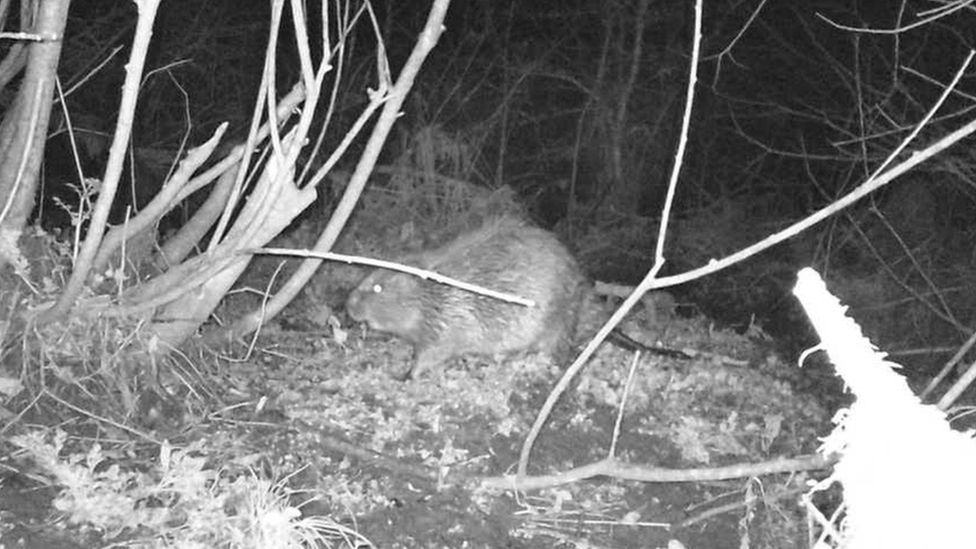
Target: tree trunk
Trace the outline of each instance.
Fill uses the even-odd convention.
[[[34,40],[28,43],[28,56],[25,73],[16,97],[0,124],[0,233],[19,235],[26,224],[33,207],[40,165],[42,160],[55,84],[56,72],[63,42],[63,36],[70,0],[41,0],[31,29],[24,29],[34,35]],[[9,260],[0,253],[0,269]]]

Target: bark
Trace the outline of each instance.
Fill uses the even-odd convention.
[[[70,0],[41,0],[31,32],[36,39],[27,43],[26,71],[17,94],[0,125],[0,232],[20,233],[26,224],[33,208],[55,85],[56,72],[62,47],[64,31]],[[0,268],[10,259],[0,255]]]

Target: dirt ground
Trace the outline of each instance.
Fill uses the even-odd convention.
[[[394,338],[334,326],[331,331],[294,318],[264,330],[249,360],[225,364],[223,380],[239,401],[207,418],[185,418],[179,441],[203,440],[229,463],[277,473],[290,472],[289,487],[302,491],[303,513],[327,515],[352,526],[377,547],[512,547],[665,547],[674,539],[691,548],[778,547],[806,547],[805,518],[796,501],[804,476],[783,475],[704,482],[638,482],[602,476],[562,483],[523,493],[487,488],[484,481],[513,473],[525,435],[562,372],[545,357],[530,354],[499,360],[467,358],[405,382],[394,379],[388,373],[409,356],[410,348]],[[607,458],[618,416],[621,422],[614,456],[625,463],[654,470],[730,465],[812,453],[828,424],[826,412],[808,396],[794,393],[788,380],[794,367],[783,363],[765,345],[738,334],[714,330],[702,319],[667,316],[662,322],[661,311],[645,311],[623,328],[635,338],[687,351],[694,357],[685,359],[644,354],[635,363],[633,354],[606,343],[556,406],[531,453],[530,475],[553,475]],[[31,482],[6,482],[0,500],[3,547],[101,547],[96,534],[64,529],[48,504],[51,492],[31,489]],[[619,413],[626,387],[626,405]]]

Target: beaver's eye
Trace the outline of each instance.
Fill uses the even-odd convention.
[[[371,290],[374,294],[378,294],[383,292],[383,288],[381,284],[374,284],[371,289]]]

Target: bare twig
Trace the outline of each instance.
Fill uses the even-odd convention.
[[[611,458],[615,457],[617,444],[619,437],[627,401],[630,390],[632,386],[640,356],[640,351],[634,352],[634,355],[620,401],[617,417],[615,421],[610,447],[608,451],[608,457]]]
[[[974,331],[967,341],[962,345],[934,378],[930,382],[922,392],[920,396],[921,400],[925,401],[931,393],[953,369],[962,359],[976,343],[976,331]]]
[[[719,506],[710,508],[702,512],[688,518],[674,525],[676,528],[685,528],[709,519],[715,516],[737,510],[750,504],[744,500],[740,500]],[[764,494],[763,501],[770,501],[778,499],[791,498],[795,497],[807,491],[808,486],[794,486],[794,487],[778,490],[776,492]]]
[[[721,71],[724,58],[727,57],[735,64],[735,61],[732,55],[732,50],[737,43],[751,26],[761,12],[767,1],[768,0],[761,0],[742,27],[732,39],[721,51],[714,55],[705,57],[706,60],[717,59],[715,72],[712,83],[712,89],[716,88]]]
[[[864,27],[854,27],[841,24],[833,21],[820,13],[817,13],[817,17],[829,24],[839,29],[850,32],[873,34],[899,34],[917,28],[921,27],[957,11],[961,10],[974,3],[975,0],[966,0],[955,2],[949,2],[942,6],[923,13],[931,13],[916,22],[904,26],[900,26],[890,29],[876,29]]]
[[[976,359],[969,366],[966,371],[946,392],[937,403],[937,407],[941,410],[948,410],[959,397],[976,379]]]
[[[589,464],[555,474],[529,477],[514,475],[487,478],[482,481],[482,487],[496,489],[513,489],[521,491],[536,490],[580,481],[599,476],[643,482],[695,482],[744,478],[755,476],[826,468],[831,462],[818,455],[811,455],[794,458],[781,458],[759,463],[685,469],[671,469],[625,463],[615,458],[608,458]]]
[[[59,100],[63,101],[63,98],[69,96],[73,93],[92,77],[96,74],[116,56],[120,52],[124,49],[124,46],[120,45],[114,48],[103,60],[81,77],[81,79],[74,83],[66,90],[64,92],[63,97]]]
[[[142,439],[160,446],[163,442],[155,438],[149,434],[133,428],[105,417],[100,416],[77,406],[76,406],[45,389],[41,394],[45,395],[59,404],[64,406],[96,421],[133,434]]]
[[[446,276],[433,271],[413,267],[399,263],[360,256],[354,256],[329,252],[320,252],[313,250],[303,250],[280,248],[262,248],[256,249],[242,250],[242,253],[294,256],[344,262],[346,263],[370,266],[402,272],[440,283],[460,288],[464,290],[504,301],[529,307],[535,306],[535,302],[517,295],[493,290]]]

